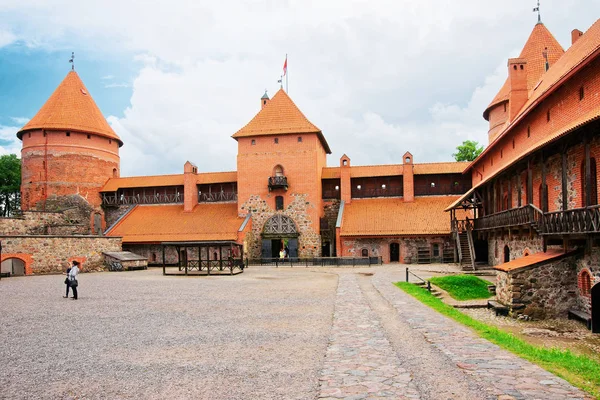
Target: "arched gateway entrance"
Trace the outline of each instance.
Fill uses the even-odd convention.
[[[262,245],[261,258],[279,258],[281,249],[285,251],[288,258],[298,258],[298,238],[299,234],[293,220],[289,217],[282,214],[275,214],[264,224],[262,235]]]
[[[8,258],[3,261],[0,265],[0,271],[4,276],[8,275],[9,276],[20,276],[25,275],[25,264],[22,259],[14,258]]]

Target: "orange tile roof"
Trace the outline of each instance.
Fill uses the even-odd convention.
[[[310,122],[298,108],[284,90],[280,89],[273,97],[255,116],[252,120],[232,136],[234,138],[271,135],[307,133],[314,133],[318,135],[321,142],[328,154],[332,153],[320,129]]]
[[[214,241],[237,240],[237,233],[244,219],[238,216],[237,203],[204,203],[196,206],[192,212],[184,213],[182,204],[172,205],[138,205],[113,227],[107,232],[107,236],[123,237],[123,243],[153,243],[171,241]]]
[[[518,58],[526,59],[527,63],[527,76],[528,80],[527,85],[528,90],[531,91],[539,81],[541,76],[545,73],[545,59],[543,55],[544,50],[547,50],[549,65],[552,67],[565,52],[562,47],[546,27],[541,23],[537,23],[524,46]],[[508,100],[510,86],[508,78],[498,93],[484,112],[484,118],[487,118],[487,113],[493,106],[502,102]]]
[[[119,189],[124,188],[162,187],[167,186],[183,186],[184,182],[184,174],[178,174],[174,175],[144,176],[117,178],[112,178],[107,181],[100,192],[113,192]],[[237,172],[231,172],[201,173],[196,176],[197,184],[225,183],[237,182]]]
[[[110,126],[76,72],[71,70],[38,112],[17,134],[20,140],[24,132],[36,129],[42,129],[71,130],[91,133],[117,140],[121,146],[122,141]]]
[[[444,208],[449,202],[456,200],[459,196],[430,196],[426,197],[418,197],[412,202],[405,202],[399,198],[353,199],[351,203],[344,206],[343,217],[340,236],[371,236],[432,235],[436,234],[447,235],[451,232],[449,215],[444,212]]]
[[[535,253],[528,256],[521,257],[506,263],[500,264],[494,267],[494,269],[506,272],[512,271],[548,261],[555,259],[562,256],[566,254],[563,250],[552,249],[548,249],[546,253],[542,252]]]
[[[555,90],[560,87],[574,73],[600,56],[600,19],[594,23],[582,37],[566,51],[562,57],[542,76],[540,84],[530,95],[529,99],[516,117],[512,124],[508,125],[477,158],[464,172],[468,170],[480,160],[505,136],[542,101]],[[480,182],[477,186],[487,181],[522,158],[536,150],[584,125],[600,118],[600,107],[582,115],[578,115],[570,122],[528,146],[521,149],[505,167],[488,176],[484,181]]]
[[[350,166],[350,175],[352,178],[367,177],[390,176],[402,175],[404,166],[401,164],[392,164],[388,165]],[[413,174],[418,175],[452,173],[462,173],[470,163],[468,162],[441,162],[439,163],[428,163],[414,164]],[[322,179],[340,179],[340,167],[325,167],[322,172]]]

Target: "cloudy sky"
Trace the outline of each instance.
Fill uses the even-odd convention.
[[[76,69],[113,128],[126,144],[121,149],[121,176],[180,173],[186,160],[195,162],[201,171],[235,170],[237,146],[231,136],[257,113],[265,88],[271,96],[277,91],[284,60],[288,53],[289,95],[309,119],[321,128],[333,152],[327,164],[337,166],[340,155],[347,153],[354,165],[400,163],[403,152],[410,151],[418,162],[449,161],[456,146],[466,139],[487,143],[487,124],[481,114],[506,79],[506,58],[518,55],[537,20],[533,0],[409,0],[269,0],[224,1],[0,0],[0,154],[20,152],[20,142],[13,135],[34,115],[71,68],[67,61],[74,50]],[[600,2],[588,0],[542,0],[542,20],[565,49],[570,45],[570,32],[574,27],[585,31],[600,15]]]

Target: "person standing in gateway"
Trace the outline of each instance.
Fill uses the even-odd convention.
[[[72,289],[73,295],[72,299],[76,300],[78,297],[78,293],[77,289],[78,285],[77,276],[79,272],[79,262],[77,261],[73,261],[73,264],[68,274],[70,286]]]

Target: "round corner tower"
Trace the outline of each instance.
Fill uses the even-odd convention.
[[[119,176],[120,166],[119,148],[123,143],[109,125],[76,72],[71,71],[61,83],[39,111],[16,135],[22,142],[21,161],[22,165],[21,206],[23,210],[33,209],[39,206],[44,208],[49,197],[58,197],[79,194],[94,208],[99,208],[101,204],[99,191],[109,178]]]

